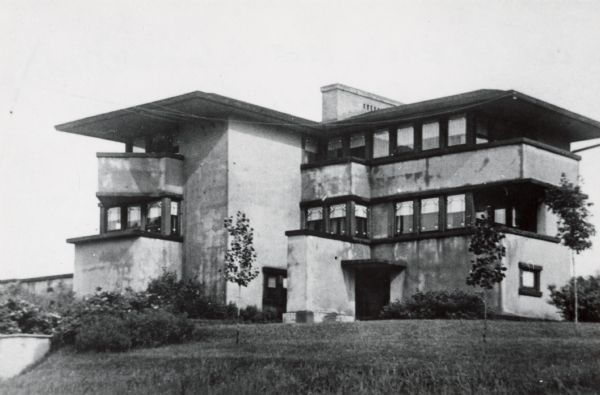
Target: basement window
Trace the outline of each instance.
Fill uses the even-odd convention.
[[[440,148],[440,130],[438,122],[429,122],[431,123],[426,123],[422,125],[422,150],[427,150]]]
[[[316,231],[318,232],[323,231],[323,207],[312,207],[306,209],[305,213],[306,223],[306,229]]]
[[[340,235],[344,235],[347,233],[346,228],[346,204],[346,203],[333,205],[329,207],[329,233]]]
[[[106,214],[107,218],[106,227],[107,231],[113,231],[122,229],[121,218],[121,207],[112,207],[107,209],[107,213]]]
[[[532,296],[537,297],[541,297],[542,293],[540,289],[540,275],[543,267],[527,263],[519,262],[520,283],[519,291],[519,295]]]
[[[395,232],[397,235],[402,234],[414,233],[414,227],[413,223],[414,215],[414,201],[406,201],[402,202],[396,203],[395,208]]]

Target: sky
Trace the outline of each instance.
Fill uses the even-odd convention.
[[[484,88],[513,89],[600,121],[600,3],[593,1],[335,1],[151,1],[55,1],[1,0],[0,5],[0,203],[0,279],[73,272],[74,247],[64,239],[98,233],[99,217],[96,198],[97,176],[96,152],[123,152],[123,145],[54,131],[54,125],[113,110],[198,90],[212,92],[319,121],[321,108],[320,86],[339,82],[408,103]],[[600,149],[583,152],[580,167],[585,189],[594,203],[594,221],[600,232]],[[585,275],[600,271],[600,235],[593,239],[597,246],[577,258],[578,272]],[[591,145],[591,141],[573,147]]]

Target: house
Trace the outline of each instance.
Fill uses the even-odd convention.
[[[470,229],[475,217],[491,216],[506,234],[506,278],[494,291],[492,303],[504,314],[557,319],[556,310],[548,304],[548,284],[564,284],[570,276],[569,251],[556,240],[556,219],[541,202],[545,189],[558,183],[563,172],[570,180],[577,180],[579,157],[570,152],[571,142],[600,137],[600,123],[513,90],[480,90],[407,105],[338,83],[323,87],[323,122],[315,122],[211,93],[195,92],[55,126],[59,131],[123,142],[124,153],[98,153],[98,189],[100,234],[69,239],[75,246],[74,292],[85,295],[97,289],[142,289],[165,269],[202,282],[209,293],[221,301],[237,301],[237,287],[226,283],[220,271],[229,239],[222,220],[242,210],[249,218],[254,229],[260,276],[241,292],[241,305],[276,306],[288,322],[367,319],[376,316],[384,304],[420,291],[469,288],[464,284],[473,258],[468,250]]]

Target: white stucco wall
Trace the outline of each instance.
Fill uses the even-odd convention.
[[[47,354],[50,349],[50,340],[51,336],[43,335],[14,334],[12,335],[0,335],[0,379],[7,379],[19,374],[28,367],[37,362]]]
[[[287,269],[287,238],[284,231],[300,228],[300,216],[299,201],[301,184],[300,169],[302,154],[300,134],[268,126],[230,120],[228,131],[228,215],[234,216],[239,209],[247,215],[254,230],[254,244],[257,255],[257,268],[268,267]],[[261,269],[259,277],[252,281],[248,287],[242,289],[241,306],[251,305],[262,306],[263,276]],[[231,284],[227,284],[227,301],[238,301],[238,286]]]

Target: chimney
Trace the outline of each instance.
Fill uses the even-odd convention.
[[[337,83],[321,87],[322,97],[322,122],[327,122],[341,120],[357,115],[381,109],[402,105],[402,103],[368,92],[341,84]]]

